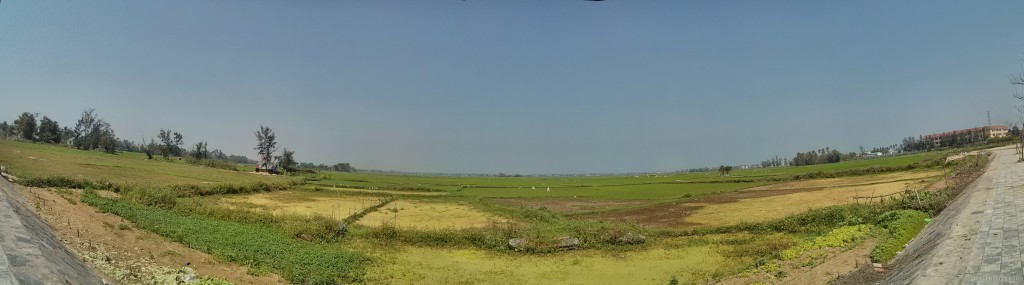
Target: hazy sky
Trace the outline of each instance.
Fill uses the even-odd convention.
[[[435,172],[508,173],[558,173],[660,171],[725,164],[756,163],[768,157],[829,146],[845,151],[897,143],[902,137],[984,125],[987,110],[998,125],[1015,118],[1008,76],[1020,71],[1024,58],[1023,1],[570,1],[0,1],[0,121],[11,121],[22,111],[39,112],[72,127],[83,108],[91,107],[112,124],[118,136],[136,141],[155,136],[160,127],[182,132],[188,144],[205,139],[213,149],[255,157],[253,132],[263,123],[278,132],[279,146],[294,148],[298,160],[319,163],[349,162],[358,168]]]

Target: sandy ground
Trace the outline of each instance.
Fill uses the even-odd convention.
[[[18,190],[30,205],[36,205],[34,211],[47,222],[62,242],[85,259],[95,268],[125,284],[147,284],[164,275],[182,268],[186,262],[201,276],[212,276],[228,280],[238,284],[286,284],[284,280],[275,275],[267,273],[257,276],[248,275],[246,267],[219,261],[209,255],[184,246],[143,230],[136,229],[130,222],[112,214],[99,213],[93,208],[78,201],[78,192],[62,195],[46,189],[16,186]]]

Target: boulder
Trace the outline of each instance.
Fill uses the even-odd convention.
[[[574,237],[567,237],[569,236],[565,237],[558,238],[557,243],[557,248],[562,249],[572,249],[578,247],[580,243],[579,239],[578,239]]]
[[[509,249],[514,250],[523,250],[526,244],[526,239],[522,238],[511,238],[513,239],[509,239],[508,244]]]
[[[179,279],[176,281],[179,281],[183,283],[189,283],[199,281],[200,278],[198,276],[195,271],[191,268],[186,266],[179,270],[179,275],[177,279]]]
[[[619,244],[640,244],[646,242],[646,235],[638,234],[634,232],[629,232],[617,238],[616,241]]]
[[[343,222],[339,222],[338,227],[338,236],[341,237],[345,236],[347,232],[347,225]]]

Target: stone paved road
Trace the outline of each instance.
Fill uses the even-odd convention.
[[[974,182],[921,232],[894,261],[885,266],[891,269],[881,284],[1024,284],[1024,270],[1021,265],[1022,249],[1021,230],[1024,226],[1024,196],[1024,163],[1017,163],[1015,152],[1011,146],[992,150],[992,160],[985,173]]]
[[[1011,162],[1009,167],[996,173],[992,173],[993,178],[989,196],[984,206],[981,226],[977,237],[972,256],[966,264],[966,271],[961,277],[962,284],[1024,284],[1024,266],[1022,266],[1022,255],[1024,255],[1021,232],[1024,227],[1024,196],[1024,176],[1021,175],[1024,170],[1024,164]],[[1007,163],[1005,157],[996,162]]]

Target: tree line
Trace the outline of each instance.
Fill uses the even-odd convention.
[[[0,138],[15,139],[32,142],[63,145],[83,150],[97,150],[112,154],[119,152],[129,152],[144,153],[149,160],[158,155],[164,159],[179,158],[188,158],[190,163],[201,161],[221,161],[242,164],[254,164],[259,162],[242,155],[227,154],[219,149],[209,150],[207,141],[198,141],[188,149],[185,148],[184,137],[180,132],[162,128],[157,132],[156,139],[143,139],[141,144],[127,139],[118,139],[111,125],[100,117],[93,109],[84,109],[74,128],[66,126],[62,127],[57,121],[37,113],[23,112],[11,124],[6,121],[0,122]],[[287,148],[283,149],[281,155],[274,156],[276,143],[273,131],[262,125],[257,134],[258,143],[256,148],[263,161],[270,161],[287,172],[295,172],[301,169],[312,169],[331,170],[343,172],[356,172],[355,168],[348,163],[339,163],[329,166],[323,164],[299,163],[294,158],[295,151]]]

